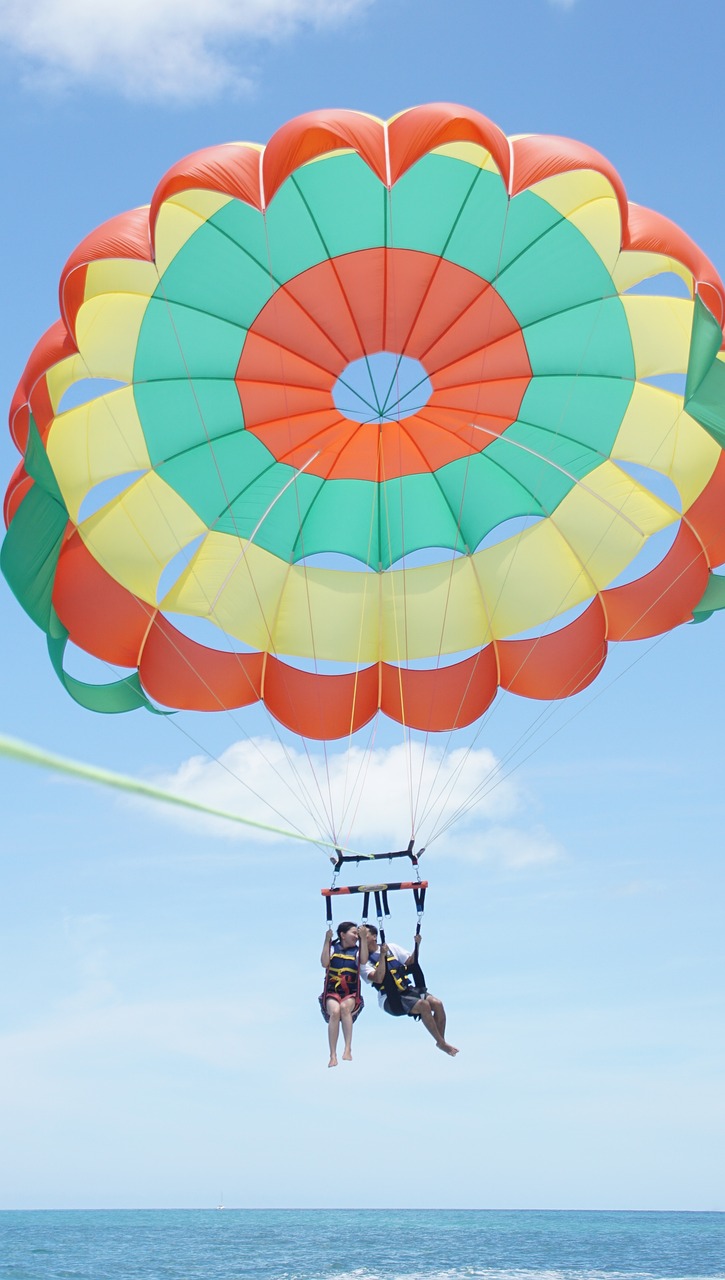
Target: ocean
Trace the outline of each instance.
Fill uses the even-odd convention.
[[[207,1210],[79,1211],[0,1211],[0,1280],[606,1280],[695,1280],[716,1277],[725,1279],[725,1213],[397,1210]]]

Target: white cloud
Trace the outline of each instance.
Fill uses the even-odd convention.
[[[517,782],[504,776],[493,752],[486,747],[448,749],[420,742],[376,748],[368,752],[360,748],[307,756],[303,751],[261,738],[231,745],[216,762],[200,756],[190,758],[175,772],[156,779],[163,788],[225,811],[239,813],[246,818],[315,834],[314,823],[300,795],[318,812],[333,813],[336,836],[341,843],[366,853],[406,844],[411,825],[411,801],[416,813],[417,845],[423,844],[449,818],[461,813],[450,838],[443,835],[432,847],[436,852],[470,861],[492,861],[515,869],[555,860],[563,851],[545,830],[509,824],[509,820],[522,816],[524,797]],[[162,810],[165,818],[194,824],[221,837],[238,841],[239,829],[231,824],[170,810]],[[277,840],[260,832],[253,841]]]
[[[0,0],[0,44],[43,73],[43,83],[52,87],[94,85],[119,92],[128,98],[180,101],[198,100],[248,90],[255,77],[255,59],[260,41],[272,42],[288,38],[302,28],[330,26],[368,7],[372,0],[203,0],[70,0]]]

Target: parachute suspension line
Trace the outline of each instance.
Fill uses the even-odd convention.
[[[169,320],[202,429],[204,433],[225,503],[239,544],[243,547],[243,539],[238,527],[224,479],[192,377],[162,277],[156,268],[160,291],[164,300]],[[270,714],[267,711],[267,722],[272,725],[273,731],[286,759],[287,764],[302,790],[302,802],[312,820],[321,832],[327,831],[326,825],[315,812],[311,796],[301,779],[289,751]],[[272,632],[252,575],[245,557],[244,561],[250,583],[272,648],[275,653]],[[214,607],[201,589],[210,606],[210,616],[214,616],[219,627]],[[224,629],[220,627],[229,642],[229,637]],[[256,740],[248,737],[247,740],[256,744]],[[260,527],[261,521],[255,529],[255,534]],[[239,662],[240,668],[244,671],[243,665]],[[268,762],[262,751],[263,758]]]
[[[219,703],[219,710],[228,714],[246,741],[252,745],[294,799],[304,807],[314,824],[322,834],[323,829],[311,808],[303,790],[299,792],[293,789],[290,782],[267,756],[257,741],[250,736],[234,714],[233,709],[224,707],[219,697],[170,634],[167,640],[182,662],[191,670],[213,699]],[[166,716],[165,720],[191,739],[205,754],[233,777],[252,795],[285,821],[286,817],[273,804],[258,793],[248,782],[222,763],[218,756],[181,728],[175,717]],[[117,432],[119,441],[131,452],[120,424],[107,395],[102,402]],[[161,507],[155,494],[151,495],[160,516],[181,552],[185,549]],[[157,610],[141,600],[142,607],[147,611],[149,626]],[[117,679],[120,674],[112,664],[104,660],[98,659]],[[233,653],[230,638],[220,623],[219,627]],[[91,373],[83,354],[79,352],[80,358],[89,377]],[[206,596],[203,585],[196,579],[201,591]],[[293,764],[291,774],[295,773]]]
[[[387,402],[380,403],[377,386],[356,313],[351,303],[336,261],[303,191],[293,176],[292,181],[328,260],[331,271],[338,288],[364,359],[372,394],[370,401],[354,388],[355,392],[371,411],[370,422],[380,421]],[[347,797],[349,781],[350,750],[354,728],[354,721],[361,662],[361,650],[365,621],[365,604],[373,575],[367,573],[364,586],[351,710],[348,734],[341,815],[338,824],[342,828],[349,808]],[[373,720],[373,730],[352,786],[351,804],[363,773],[367,775],[376,734],[377,716]],[[372,563],[372,541],[376,525],[377,502],[374,485],[368,541],[367,565]],[[361,788],[355,808],[357,814],[362,792]],[[339,380],[351,390],[350,384],[341,376]],[[378,514],[378,546],[380,546],[379,513]],[[299,524],[302,532],[304,520]]]
[[[397,596],[391,591],[391,605],[396,645],[396,667],[398,675],[398,689],[400,704],[400,720],[405,761],[411,828],[413,823],[412,746],[410,730],[406,722],[405,702],[402,675],[402,659]],[[383,505],[388,547],[388,561],[392,563],[393,549],[388,486],[386,478],[382,429],[381,425],[378,437],[378,489],[383,491]],[[403,594],[405,603],[405,571],[403,567]],[[383,608],[385,601],[381,600],[381,626],[383,621]]]
[[[481,719],[477,730],[452,775],[428,808],[428,814],[441,802],[441,815],[439,822],[443,817],[443,808],[452,792],[481,736],[483,730],[489,726],[502,700],[497,698],[489,710],[488,714]],[[535,450],[529,448],[510,438],[506,434],[500,435],[472,421],[471,426],[473,430],[480,431],[488,434],[502,443],[506,443],[530,453],[540,461],[542,474],[550,460]],[[493,636],[493,619],[506,586],[509,576],[513,569],[514,561],[519,549],[519,542],[517,541],[508,565],[495,602],[492,612],[482,594],[482,601],[488,617],[492,633],[492,641],[495,647],[496,642]],[[598,322],[603,303],[600,301],[593,319],[587,340],[581,351],[578,368],[574,376],[578,376],[590,345]],[[507,758],[516,753],[530,738],[532,734],[537,729],[531,727],[518,736],[506,754]],[[573,386],[560,412],[555,435],[558,436],[573,393]],[[515,674],[518,675],[534,652],[543,636],[537,636],[534,641],[530,650],[522,660]],[[552,462],[550,465],[561,471],[574,483],[582,483],[563,468]],[[542,503],[536,496],[534,488],[530,488],[530,494],[540,508],[545,510]],[[613,516],[609,528],[619,513],[613,505],[602,499],[613,512]],[[586,573],[586,566],[580,562],[579,574]],[[535,719],[534,726],[536,726],[544,713],[542,712]],[[599,497],[592,491],[584,486],[592,497]],[[560,605],[564,604],[568,591],[561,598]],[[499,259],[503,248],[503,235],[502,237]],[[494,777],[501,771],[497,768],[494,772]],[[579,559],[575,554],[572,548],[572,554],[577,560]],[[594,554],[596,547],[590,554],[590,556]],[[596,590],[594,582],[591,586]],[[470,680],[467,685],[467,690],[470,685]],[[429,844],[432,837],[428,837]],[[601,537],[597,545],[601,542]]]
[[[433,783],[430,790],[433,797],[429,802],[421,819],[423,823],[440,802],[443,807],[447,802],[446,796],[451,793],[465,765],[467,759],[491,718],[494,711],[490,710],[481,720],[477,734],[459,763],[459,765],[449,780],[449,784],[445,784],[437,794],[433,795],[435,787],[452,740],[452,730],[448,735],[446,746],[441,754]],[[462,704],[474,678],[480,655],[480,650],[459,704],[459,709]],[[501,260],[505,235],[506,225],[505,219],[499,249],[499,254],[496,272],[494,276],[494,281],[499,278]],[[465,496],[465,484],[467,480],[470,461],[470,455],[466,465],[466,470],[464,484],[464,490],[458,514],[457,525],[459,532]],[[478,396],[480,397],[486,350],[484,350],[482,362],[481,377],[478,384]],[[482,604],[489,618],[489,624],[492,620],[486,601],[482,594]],[[474,423],[470,423],[473,428],[485,430]],[[428,735],[426,733],[426,740],[425,747],[427,748]],[[496,437],[497,433],[489,432],[492,436]],[[499,438],[506,439],[505,435]],[[508,206],[506,217],[508,216]],[[438,661],[440,661],[440,651]]]
[[[298,834],[300,838],[315,844],[322,849],[329,847],[330,843],[321,838],[312,838],[303,833],[302,828],[252,787],[248,781],[207,748],[178,721],[172,720],[172,724],[181,734],[202,751],[224,771],[276,814],[283,821],[289,823]],[[273,764],[269,764],[277,776],[281,776]]]
[[[479,431],[499,440],[502,444],[506,444],[529,454],[542,463],[541,471],[547,466],[557,471],[582,490],[591,498],[609,509],[615,519],[621,519],[637,532],[642,533],[637,523],[625,515],[622,507],[618,507],[609,501],[568,470],[547,457],[538,451],[506,436],[499,436],[490,429],[471,423],[472,430]]]
[[[231,506],[221,470],[219,466],[201,405],[199,401],[178,330],[162,278],[157,268],[159,288],[165,304],[168,316],[201,426],[204,432],[225,502],[234,526],[236,536],[241,545],[242,541]],[[295,798],[303,805],[311,819],[321,833],[325,829],[315,812],[310,799],[293,761],[271,715],[267,711],[267,719],[284,754],[289,770],[300,788],[299,792],[292,791],[289,783],[267,757],[257,740],[251,737],[229,708],[224,708],[247,741],[253,744],[265,762],[285,784]],[[214,617],[216,624],[224,636],[232,653],[236,652],[233,648],[228,634],[216,615],[215,602],[210,601],[193,567],[191,571],[209,606],[209,615]],[[253,580],[252,585],[263,619],[264,613]],[[201,680],[201,675],[187,657],[185,661]],[[240,668],[249,683],[248,675],[239,661]],[[260,520],[253,535],[257,532],[262,522]]]
[[[405,532],[405,513],[402,460],[402,427],[400,421],[400,403],[398,399],[398,459],[400,511],[400,543],[402,551],[403,637],[403,654],[400,645],[400,629],[397,598],[392,599],[396,644],[396,657],[398,672],[398,685],[409,798],[411,840],[415,840],[415,810],[413,768],[413,739],[411,727],[407,720],[402,672],[403,660],[409,671],[410,667],[408,636],[407,558]],[[385,480],[385,462],[383,446],[382,423],[379,433],[379,473],[385,486],[385,506],[388,540],[388,562],[392,562],[393,554],[388,493],[388,486]],[[393,188],[388,162],[388,197],[390,248],[395,248],[395,230]],[[394,276],[391,281],[390,306],[394,316],[396,334],[398,329],[398,311]],[[400,344],[394,375],[397,380],[401,360],[412,332],[412,325],[405,338]],[[388,307],[386,294],[385,319],[387,320]],[[383,336],[383,344],[385,348],[387,335],[386,331]],[[386,126],[385,137],[388,147],[388,135]],[[386,290],[388,277],[386,270]]]
[[[350,763],[356,702],[361,662],[361,650],[365,616],[365,607],[370,583],[379,581],[377,575],[366,573],[358,642],[353,695],[345,756],[345,777],[339,827],[343,827],[347,821],[350,807],[354,805],[345,840],[349,839],[355,823],[364,792],[377,734],[379,719],[377,714],[373,715],[367,743],[361,754],[361,760],[353,780],[350,785]],[[368,566],[372,563],[372,538],[377,535],[377,547],[381,546],[380,510],[377,486],[373,484],[367,555]],[[340,287],[352,318],[353,313],[340,280]]]
[[[324,797],[318,776],[313,764],[311,753],[305,736],[301,735],[310,771],[322,805],[327,817],[328,828],[332,841],[337,843],[338,837],[336,826],[329,761],[326,741],[321,739],[328,796]],[[308,570],[305,553],[302,513],[297,475],[294,476],[294,490],[299,532],[299,544],[302,555],[303,576],[315,674],[319,674],[318,658],[309,588]],[[287,420],[289,425],[290,419],[288,393],[288,381],[285,375],[284,358],[284,351],[280,343],[277,343],[280,379],[283,390]],[[267,211],[265,207],[263,218],[268,273],[270,282],[276,281],[273,268]]]
[[[469,689],[475,677],[482,656],[479,648],[465,689],[461,695],[453,728],[447,734],[428,793],[429,797],[420,819],[421,824],[425,822],[434,804],[431,799],[449,752],[457,720]],[[469,453],[466,459],[457,513],[453,511],[441,487],[441,492],[455,522],[454,552],[460,548],[470,557],[471,550],[462,534],[462,523],[472,455]],[[454,574],[456,556],[451,554],[447,589],[443,612],[435,670],[440,670],[444,638]],[[489,312],[485,336],[482,345],[479,376],[477,384],[475,411],[479,407],[491,328],[492,316]],[[499,279],[510,209],[510,197],[506,203],[493,278],[490,284],[494,285]],[[474,178],[455,218],[441,252],[441,260],[451,240],[465,208],[481,175],[480,169]],[[419,807],[426,760],[431,730],[425,730],[418,793],[416,800],[416,816]],[[481,601],[490,625],[491,621],[486,601],[481,591]],[[455,319],[448,324],[450,329]]]
[[[267,507],[255,526],[226,575],[219,587],[214,598],[210,604],[214,612],[220,597],[229,583],[240,562],[245,559],[248,547],[253,544],[256,535],[278,501],[284,494],[319,456],[319,449],[307,459],[299,469],[294,470],[293,474],[278,492]]]
[[[350,807],[355,799],[355,792],[362,781],[346,838],[348,839],[356,818],[374,746],[378,717],[377,710],[372,719],[372,728],[348,798],[348,790],[359,677],[361,664],[362,642],[366,613],[366,606],[370,581],[376,577],[372,572],[366,572],[361,612],[356,663],[345,759],[345,774],[340,819],[340,828],[344,827]],[[377,485],[371,485],[372,496],[367,553],[367,565],[369,570],[372,562],[372,546],[377,514]]]
[[[362,754],[362,760],[348,805],[342,816],[341,823],[346,822],[349,808],[354,802],[354,807],[347,826],[345,840],[349,841],[353,832],[363,795],[376,742],[379,717],[375,715],[372,721],[372,725],[366,748]],[[357,792],[357,799],[354,798]]]
[[[457,721],[467,693],[475,677],[482,656],[479,648],[465,689],[461,696],[453,728],[448,732],[429,791],[429,798],[421,818],[421,824],[426,820],[435,803],[432,797],[450,750]],[[460,498],[457,513],[450,509],[456,525],[455,550],[460,546],[470,557],[471,550],[462,534],[462,523],[472,455],[470,453],[466,459]],[[451,555],[450,569],[435,670],[440,670],[441,658],[456,559]],[[492,318],[489,313],[481,354],[479,375],[476,394],[476,412],[480,403]],[[495,284],[499,278],[510,209],[510,200],[507,200],[502,224],[495,269],[491,283]],[[443,250],[447,247],[465,207],[465,201],[454,222]],[[491,621],[487,604],[476,578],[482,605],[490,627]],[[466,203],[471,196],[475,185],[480,178],[480,170],[466,195]],[[426,757],[430,734],[428,730],[425,736],[423,758]],[[445,797],[445,787],[438,794]]]
[[[476,174],[457,213],[441,249],[437,266],[430,277],[428,284],[411,321],[410,327],[405,340],[402,344],[403,349],[406,348],[424,305],[428,297],[442,263],[444,255],[467,204],[480,176],[480,172]],[[415,791],[415,796],[411,798],[412,813],[411,818],[411,830],[413,836],[418,826],[418,818],[421,792],[425,775],[425,763],[427,759],[430,730],[425,730],[418,777],[418,786]],[[441,624],[441,637],[439,637],[438,652],[434,669],[438,670],[441,665],[441,658],[444,632],[446,628],[448,605],[450,598],[453,575],[455,568],[455,558],[452,553],[446,597]],[[456,535],[453,543],[452,552],[458,549],[461,542],[461,512],[456,522]],[[400,403],[400,380],[398,380],[398,370],[400,370],[400,359],[396,366],[396,378],[398,382],[398,403]],[[442,487],[436,472],[432,472],[433,477],[442,493]],[[468,476],[469,460],[466,464],[464,487]],[[438,768],[442,768],[443,756],[438,763]],[[427,460],[422,452],[423,463],[427,466]],[[416,445],[415,440],[410,437],[410,443]],[[402,483],[401,485],[401,506],[402,508]],[[401,525],[402,527],[402,512],[401,508]]]
[[[500,782],[505,779],[571,722],[628,672],[659,643],[666,637],[661,633],[644,649],[616,676],[602,685],[600,689],[572,713],[546,738],[541,741],[508,771],[501,774]],[[455,822],[490,793],[498,784],[486,778],[450,819],[432,834],[428,841],[429,845]],[[522,738],[530,741],[541,726],[558,713],[563,711],[564,704],[563,700],[551,700]],[[619,640],[626,642],[628,634],[637,627],[652,607],[665,597],[672,586],[672,581],[658,595],[630,624]],[[680,571],[673,581],[677,582],[697,560],[694,556]],[[499,763],[493,775],[502,771],[503,767],[514,754],[512,749]],[[591,675],[591,666],[583,675]],[[580,672],[584,664],[580,664]]]
[[[594,702],[610,689],[666,638],[664,633],[653,638],[650,644],[641,652],[620,672],[607,683],[602,684],[587,702],[573,710],[569,716],[562,720],[548,736],[540,741],[524,756],[518,760],[501,777],[497,782],[483,790],[463,806],[429,838],[429,845],[439,838],[456,822],[464,817],[502,781],[506,780],[542,748],[581,715],[590,709]],[[565,703],[558,701],[553,704],[552,713],[562,708]]]
[[[657,439],[653,445],[652,452],[649,456],[648,463],[643,464],[651,466],[656,456],[657,452],[663,447],[667,439],[670,439],[673,434],[678,430],[679,422],[684,411],[684,404],[680,404],[680,409],[678,414],[667,429],[665,435]],[[524,737],[524,739],[531,739],[539,730],[539,728],[544,721],[552,716],[552,714],[555,714],[557,709],[560,709],[560,703],[554,700],[548,712],[542,712],[533,723]],[[623,520],[628,521],[631,527],[638,530],[638,527],[634,521],[630,521],[629,518],[624,511],[624,506],[619,508],[613,507],[609,504],[606,505],[611,507],[613,514],[612,520],[605,531],[603,531],[602,538],[599,538],[597,545],[601,544],[602,539],[614,523],[615,518],[623,518]],[[586,485],[576,477],[572,475],[563,468],[558,466],[558,470],[559,470],[571,480],[575,484],[582,486],[582,488],[586,490],[590,497],[594,498],[594,500],[599,500],[599,502],[606,503],[606,499],[602,499],[602,495],[595,493]],[[570,400],[573,395],[573,386],[570,391],[560,417],[560,423],[567,407],[569,406]],[[503,440],[508,443],[520,448],[526,448],[524,445],[503,436]],[[593,322],[591,335],[589,335],[589,342],[591,342],[594,326],[596,326],[598,318],[598,313]],[[541,457],[534,449],[530,449],[529,453],[532,453],[534,457]],[[682,516],[681,519],[688,525],[687,517]],[[523,668],[525,663],[528,658],[525,658],[519,669]],[[486,430],[481,426],[477,426],[477,430]],[[546,458],[542,458],[543,465],[546,465]],[[550,462],[550,466],[557,466],[555,462]],[[585,572],[585,564],[582,564],[582,571]],[[591,675],[591,670],[584,674],[587,675]],[[585,356],[585,347],[582,358]],[[606,457],[601,454],[602,460]],[[525,756],[527,760],[530,756]],[[633,380],[637,381],[637,377]],[[569,724],[569,721],[564,722]],[[598,548],[594,548],[595,551]]]
[[[440,801],[442,809],[447,802],[446,795],[452,794],[453,788],[461,774],[470,755],[484,730],[488,725],[498,706],[498,699],[481,720],[477,732],[449,781],[449,787],[445,785],[429,803],[421,821],[425,821]],[[506,434],[502,435],[484,427],[473,421],[470,425],[473,430],[484,431],[493,438],[521,448],[540,458],[543,469],[550,461],[533,450],[528,448],[509,438]],[[500,267],[506,230],[506,222],[510,205],[510,199],[508,200],[499,248],[498,260],[492,283],[496,282],[502,274]],[[598,321],[601,308],[601,301],[590,330],[589,338],[580,356],[579,367],[580,371]],[[555,433],[559,432],[573,393],[573,383],[567,398],[560,412],[559,422]],[[511,562],[508,566],[506,575],[500,589],[498,599],[494,607],[494,614],[497,607],[505,586],[506,581],[513,566],[513,560],[518,550],[517,542]],[[434,790],[445,755],[450,745],[452,734],[449,734],[445,750],[439,764],[431,791]],[[482,593],[481,598],[483,606],[489,619],[489,624],[492,631],[493,616]],[[461,697],[459,709],[462,705],[475,674],[475,668],[471,673],[465,689]],[[550,465],[554,466],[565,474],[575,483],[580,483],[576,477],[572,476],[557,464],[552,462]],[[482,387],[483,359],[482,362],[481,379],[479,379],[477,396],[480,397]],[[528,737],[528,732],[514,744],[514,751],[519,743]],[[538,642],[538,636],[532,648],[532,652]],[[495,637],[492,636],[492,643],[496,646]],[[477,668],[480,650],[475,664]],[[522,666],[527,661],[528,657],[523,659]],[[466,478],[468,474],[468,463],[467,461]],[[537,504],[541,506],[540,500],[536,499]],[[531,497],[535,497],[534,489]],[[484,359],[487,350],[484,349]],[[593,494],[596,498],[599,495]]]
[[[158,275],[160,292],[164,299],[170,326],[172,326],[175,342],[177,345],[188,383],[200,422],[202,430],[206,439],[219,483],[219,487],[223,494],[225,505],[229,514],[237,541],[242,545],[242,536],[240,530],[238,530],[236,517],[233,512],[231,500],[227,491],[227,486],[225,486],[223,472],[216,457],[213,439],[212,441],[199,398],[196,393],[196,388],[193,384],[193,380],[186,356],[184,352],[181,336],[178,331],[178,327],[175,323],[172,307],[164,287],[163,279],[160,275],[158,269],[155,274]],[[320,821],[319,815],[315,813],[314,807],[311,803],[311,797],[309,793],[309,788],[306,788],[297,770],[296,765],[277,727],[272,716],[266,710],[265,704],[266,719],[272,728],[275,737],[287,763],[289,770],[296,779],[298,787],[302,788],[297,798],[302,804],[320,832],[325,832],[325,823]],[[248,579],[255,596],[257,607],[259,607],[260,615],[264,622],[265,629],[269,636],[270,644],[274,650],[272,635],[265,612],[257,591],[255,581],[251,574],[245,560],[245,566],[247,570]],[[266,764],[270,763],[268,757],[253,738],[248,736],[236,718],[232,717],[233,721],[237,726],[242,728],[247,741],[253,742],[263,758]],[[218,626],[229,643],[229,637],[226,630],[220,623],[215,613],[214,604],[208,600],[210,611],[210,615],[215,618],[216,626]],[[276,768],[274,771],[278,777],[282,779],[282,775]],[[260,524],[257,524],[255,532],[259,531]],[[204,589],[202,589],[202,594],[206,595]],[[230,643],[229,648],[234,652]],[[243,667],[240,662],[240,666],[243,672]]]
[[[442,834],[491,793],[537,750],[538,746],[509,769],[507,767],[536,735],[545,724],[563,708],[562,700],[551,699],[545,703],[542,709],[508,749],[496,761],[495,765],[486,776],[458,805],[449,815],[441,814],[436,825],[428,837],[428,845],[432,844]],[[450,781],[451,790],[460,776],[469,752],[456,769],[455,775]],[[592,673],[593,668],[582,663],[577,670],[585,678]],[[479,737],[477,733],[470,751],[474,748]]]

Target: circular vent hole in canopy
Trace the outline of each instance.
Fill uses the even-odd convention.
[[[414,358],[387,351],[380,351],[351,362],[336,381],[332,393],[336,407],[346,418],[360,422],[393,422],[412,416],[426,405],[432,393],[432,384],[422,364]]]

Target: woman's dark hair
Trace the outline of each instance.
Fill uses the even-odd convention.
[[[353,928],[357,928],[356,923],[351,921],[342,921],[337,928],[337,936],[336,941],[341,944],[342,934]]]

